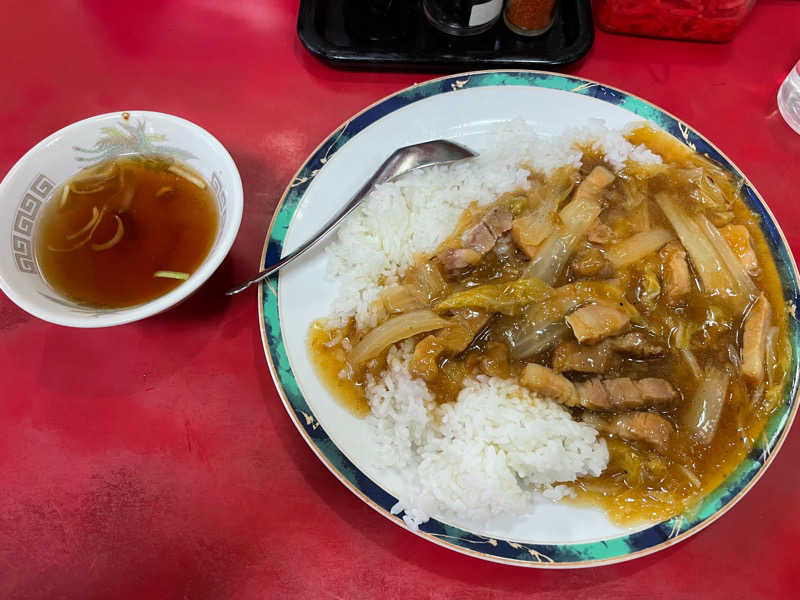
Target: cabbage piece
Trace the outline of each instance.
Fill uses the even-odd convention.
[[[509,340],[509,344],[511,347],[511,356],[517,359],[527,358],[545,350],[560,341],[567,339],[570,335],[570,330],[562,320],[554,321],[547,319],[543,319],[540,321],[531,321],[528,326],[526,335],[522,336],[517,340],[513,339],[513,335]]]
[[[493,312],[499,312],[510,315],[518,314],[528,304],[541,301],[550,296],[553,291],[552,287],[535,278],[527,278],[505,283],[487,284],[478,286],[452,294],[439,303],[435,308],[438,313],[463,307],[480,308]]]
[[[512,355],[516,358],[526,358],[544,350],[559,341],[569,336],[570,332],[564,321],[564,317],[570,312],[587,303],[597,301],[606,301],[620,307],[635,321],[640,321],[641,317],[635,307],[626,300],[622,289],[613,283],[605,281],[580,281],[555,288],[549,296],[541,301],[528,306],[514,329],[507,336]]]
[[[591,198],[576,200],[569,204],[562,210],[560,215],[563,225],[543,242],[538,251],[523,273],[523,277],[529,278],[534,277],[551,284],[555,282],[575,248],[579,240],[589,229],[602,210],[602,205],[597,201]]]
[[[722,262],[736,281],[740,292],[755,297],[758,293],[757,289],[742,263],[733,252],[725,239],[716,227],[703,215],[699,214],[694,218],[716,250]]]
[[[691,399],[686,406],[686,410],[683,415],[683,426],[694,435],[699,442],[708,446],[712,441],[718,426],[724,403],[727,397],[727,393],[730,376],[726,371],[713,367],[705,372],[704,376]]]
[[[736,306],[746,304],[746,298],[736,298],[739,294],[739,284],[725,267],[720,258],[715,246],[710,240],[697,221],[688,216],[674,199],[665,194],[658,194],[655,199],[677,234],[690,257],[706,293],[717,296],[734,298]]]
[[[721,226],[733,218],[732,205],[739,193],[742,181],[734,176],[726,169],[709,158],[698,153],[675,137],[662,130],[656,130],[646,125],[634,129],[625,136],[633,145],[643,144],[656,154],[660,155],[665,163],[675,163],[650,166],[637,163],[629,163],[626,168],[633,176],[645,179],[655,173],[671,171],[672,176],[681,177],[694,188],[687,197],[700,209],[709,209],[711,217],[717,225]]]
[[[703,374],[702,370],[696,357],[692,351],[689,348],[679,349],[679,352],[690,369],[695,379],[699,380],[702,378]]]
[[[558,214],[563,225],[543,242],[523,273],[524,278],[536,277],[549,284],[554,283],[580,240],[591,227],[603,209],[600,192],[614,180],[614,175],[602,167],[596,167],[579,185],[573,198]]]
[[[579,178],[577,171],[574,167],[560,167],[552,172],[543,184],[536,188],[532,189],[529,195],[532,203],[536,203],[534,211],[542,215],[547,215],[557,212],[560,206],[569,195]]]
[[[417,298],[422,304],[430,304],[440,299],[447,294],[448,286],[439,269],[432,261],[428,260],[418,261],[407,277],[408,288]]]
[[[420,303],[409,287],[405,285],[396,285],[388,287],[380,294],[380,298],[384,306],[389,313],[401,313],[420,308]]]
[[[606,254],[609,261],[618,269],[638,261],[647,256],[655,252],[668,242],[674,239],[674,235],[669,231],[665,229],[651,229],[651,230],[636,234],[629,237],[622,241],[615,244],[609,248]]]
[[[625,291],[618,285],[611,281],[599,281],[590,280],[586,281],[578,281],[555,288],[548,302],[543,303],[542,308],[557,313],[562,317],[579,307],[590,302],[603,301],[619,306],[624,311],[635,321],[640,321],[641,317],[636,309],[625,297]]]
[[[658,276],[656,267],[652,261],[648,261],[645,265],[638,282],[635,291],[637,306],[643,308],[645,312],[652,312],[656,308],[658,301],[661,296],[661,284]]]

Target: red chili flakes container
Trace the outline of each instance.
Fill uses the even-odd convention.
[[[594,0],[596,21],[601,29],[611,32],[674,39],[718,42],[725,42],[732,39],[750,12],[756,0]]]

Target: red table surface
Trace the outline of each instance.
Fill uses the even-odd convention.
[[[221,292],[256,269],[268,223],[281,193],[309,152],[347,117],[384,96],[432,75],[336,71],[308,55],[295,34],[298,0],[192,0],[121,2],[102,0],[6,0],[0,25],[0,175],[40,139],[69,123],[94,114],[125,109],[150,109],[181,115],[208,129],[229,149],[241,172],[245,193],[243,224],[230,255],[209,282],[182,306],[142,322],[104,330],[72,330],[33,319],[0,294],[0,598],[351,598],[355,597],[484,598],[494,597],[771,598],[797,596],[800,526],[794,512],[800,501],[800,433],[791,434],[768,472],[741,502],[708,529],[662,552],[624,564],[581,570],[544,571],[493,564],[447,551],[393,525],[357,499],[327,471],[296,432],[270,378],[260,339],[255,288],[228,300]],[[567,71],[625,89],[665,108],[705,134],[743,169],[770,204],[794,249],[800,249],[800,213],[797,209],[800,139],[781,119],[774,100],[780,82],[800,55],[800,2],[761,1],[733,43],[713,45],[643,39],[599,33],[587,59]]]

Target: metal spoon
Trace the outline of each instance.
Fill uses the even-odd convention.
[[[227,291],[226,295],[236,294],[276,272],[319,242],[349,214],[353,211],[375,186],[388,181],[410,171],[436,165],[449,163],[476,156],[476,153],[461,145],[445,140],[436,140],[402,147],[391,154],[374,174],[339,212],[313,237],[276,263],[268,267],[253,278]]]

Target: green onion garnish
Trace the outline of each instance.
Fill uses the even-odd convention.
[[[168,278],[182,280],[187,280],[191,274],[184,272],[172,271],[164,270],[160,270],[153,273],[153,278]]]

